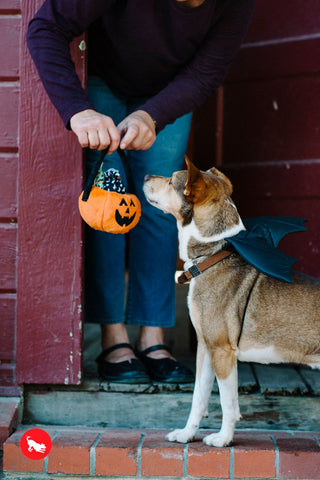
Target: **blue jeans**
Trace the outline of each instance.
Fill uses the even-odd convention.
[[[127,151],[135,192],[141,202],[142,212],[139,223],[126,235],[108,233],[94,230],[88,227],[86,231],[85,304],[85,313],[86,321],[103,324],[120,323],[124,322],[142,326],[170,327],[174,325],[175,313],[175,299],[174,276],[177,259],[177,233],[176,222],[173,216],[166,214],[149,204],[146,200],[142,189],[145,174],[169,176],[175,171],[181,169],[186,151],[191,121],[191,113],[176,120],[174,124],[166,126],[158,135],[152,147],[146,151]],[[97,111],[111,117],[116,125],[141,104],[114,95],[103,81],[97,77],[89,77],[88,88],[89,95]],[[125,176],[119,156],[115,153],[105,157],[104,168],[119,168],[123,180]],[[88,168],[101,152],[87,149],[87,164]],[[128,266],[128,289],[126,293],[126,266]],[[129,256],[126,263],[126,252]]]

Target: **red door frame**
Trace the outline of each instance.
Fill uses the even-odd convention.
[[[58,115],[46,95],[26,47],[25,36],[29,20],[43,2],[39,0],[23,0],[22,5],[22,23],[20,59],[21,86],[20,91],[20,115],[19,184],[17,291],[17,316],[16,375],[18,383],[78,384],[81,380],[82,300],[82,235],[81,220],[78,212],[77,199],[81,191],[83,171],[82,152],[73,134],[65,130]],[[73,53],[81,79],[85,78],[85,54],[78,48],[80,40],[73,43]]]

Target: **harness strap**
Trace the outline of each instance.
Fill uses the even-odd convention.
[[[257,280],[259,276],[259,272],[258,271],[255,279],[252,285],[248,295],[241,322],[240,330],[238,338],[237,346],[239,346],[240,341],[244,325],[246,315],[248,306],[249,306],[249,302],[251,298],[252,293],[256,284]]]
[[[94,181],[98,173],[100,167],[103,162],[104,158],[108,151],[109,147],[106,149],[100,152],[100,156],[91,169],[90,173],[86,182],[82,198],[82,201],[87,201],[89,197]],[[118,155],[119,155],[123,165],[125,172],[128,186],[128,190],[130,193],[134,193],[134,189],[131,171],[130,168],[127,156],[123,150],[119,147],[117,150]]]
[[[189,281],[193,278],[198,276],[206,270],[212,266],[218,263],[229,256],[234,252],[229,250],[220,250],[220,251],[204,260],[204,261],[197,264],[193,265],[186,271],[181,274],[177,279],[179,284],[183,284]]]

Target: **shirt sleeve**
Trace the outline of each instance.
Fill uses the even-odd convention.
[[[157,131],[163,129],[165,125],[173,122],[179,117],[194,110],[201,105],[214,90],[221,85],[233,60],[238,52],[242,41],[247,31],[253,12],[255,0],[230,0],[217,23],[210,30],[204,43],[190,63],[185,66],[166,87],[139,108],[148,112],[157,123]]]
[[[59,113],[65,125],[69,128],[69,121],[72,116],[80,111],[93,107],[76,73],[74,64],[71,57],[69,44],[73,39],[81,34],[98,18],[107,10],[114,0],[46,0],[29,24],[27,35],[27,43],[29,50],[47,94]]]

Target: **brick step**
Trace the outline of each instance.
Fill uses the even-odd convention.
[[[52,438],[52,448],[50,453],[44,460],[31,460],[26,458],[20,450],[20,439],[25,431],[35,426],[20,426],[4,445],[4,479],[37,479],[80,478],[84,479],[117,477],[122,478],[169,478],[186,479],[211,478],[238,479],[242,478],[305,479],[320,479],[320,433],[275,431],[237,431],[232,447],[218,449],[204,445],[200,439],[211,431],[201,430],[194,442],[185,445],[167,442],[164,437],[167,431],[154,429],[123,429],[44,426],[36,426],[45,430]]]

